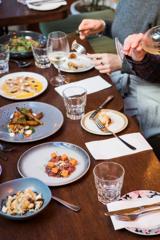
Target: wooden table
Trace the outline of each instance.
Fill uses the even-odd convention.
[[[0,3],[0,27],[18,25],[25,25],[32,24],[54,20],[62,19],[68,16],[68,5],[60,7],[60,8],[54,10],[48,11],[38,11],[29,9],[28,7],[18,2],[16,1],[18,0],[3,0],[2,3],[1,5]]]
[[[119,240],[146,239],[146,237],[136,235],[124,230],[114,231],[110,218],[104,216],[105,207],[98,201],[92,172],[93,168],[100,161],[95,161],[90,154],[91,162],[91,167],[85,176],[79,180],[71,184],[64,186],[52,188],[54,194],[68,201],[81,206],[81,211],[77,213],[70,211],[56,202],[52,201],[44,212],[34,218],[27,221],[16,222],[0,218],[0,239],[5,240],[45,240],[107,240]],[[110,138],[91,134],[82,129],[79,121],[74,121],[66,118],[64,106],[62,98],[55,92],[53,87],[49,85],[48,90],[34,100],[48,103],[57,107],[61,110],[64,115],[64,123],[61,129],[54,135],[43,140],[32,143],[24,144],[15,144],[16,150],[7,154],[9,161],[0,161],[3,168],[3,173],[0,180],[2,182],[21,177],[20,176],[17,169],[17,162],[22,153],[31,147],[43,142],[54,141],[64,141],[76,144],[87,150],[85,146],[85,142],[101,139]],[[148,189],[155,190],[160,192],[160,165],[152,151],[148,151],[114,159],[114,161],[122,164],[126,171],[122,194],[139,189]],[[92,110],[105,99],[109,94],[115,94],[115,99],[109,103],[108,108],[118,110],[122,110],[123,104],[121,97],[114,86],[110,88],[87,96],[87,103],[86,112]],[[96,75],[97,71],[93,69],[85,73],[79,74],[65,74],[72,81],[82,79]],[[133,119],[129,118],[129,122],[128,127],[120,134],[135,132],[139,130],[137,124]],[[26,70],[36,72],[44,75],[49,80],[53,72],[47,69],[42,70],[32,66]],[[11,103],[12,101],[0,97],[0,106]],[[9,71],[13,72],[21,70],[11,63]],[[159,239],[159,235],[155,237],[150,237],[150,239]],[[110,81],[109,77],[102,75],[106,80]],[[88,52],[92,51],[88,45]]]

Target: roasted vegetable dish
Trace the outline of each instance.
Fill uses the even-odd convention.
[[[72,173],[74,172],[78,163],[78,161],[74,158],[69,157],[67,154],[58,155],[54,152],[52,153],[51,154],[51,158],[45,168],[45,170],[48,175],[48,176],[57,177],[67,177]]]
[[[28,52],[32,51],[32,45],[37,47],[39,46],[39,42],[35,40],[32,39],[32,37],[26,36],[27,37],[21,36],[20,37],[15,35],[16,36],[14,36],[10,39],[9,44],[10,52],[15,53],[20,52],[18,53],[24,52]]]
[[[25,189],[27,190],[17,192],[17,193],[13,195],[9,195],[3,202],[1,211],[4,213],[12,215],[23,215],[28,212],[34,212],[38,210],[42,207],[44,201],[42,197],[41,193],[38,193],[34,192],[30,189]]]
[[[11,137],[16,135],[17,134],[22,134],[25,136],[23,137],[28,137],[32,135],[35,131],[35,127],[44,124],[39,120],[43,117],[43,113],[42,112],[37,114],[33,113],[32,110],[33,109],[22,108],[18,108],[17,106],[17,111],[14,112],[10,118],[10,120],[8,126],[8,130],[10,134]]]

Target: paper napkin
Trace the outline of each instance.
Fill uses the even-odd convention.
[[[87,94],[89,94],[100,91],[101,90],[111,87],[111,84],[104,80],[102,77],[98,76],[94,76],[94,77],[89,78],[75,82],[63,85],[55,88],[55,89],[57,92],[58,93],[62,96],[62,93],[65,88],[75,86],[79,86],[85,88],[87,90]]]
[[[132,154],[137,153],[143,151],[152,149],[152,148],[149,144],[141,134],[142,133],[136,132],[138,133],[132,133],[119,136],[130,144],[137,148],[135,149],[137,150],[133,150],[128,147],[118,139],[119,138],[114,137],[110,139],[105,140],[95,141],[85,143],[88,149],[92,155],[96,160],[103,160],[101,159],[107,160],[118,157]]]
[[[151,228],[156,226],[159,224],[160,226],[160,212],[152,212],[152,213],[141,215],[140,217],[133,221],[121,221],[115,216],[111,216],[111,219],[115,230],[117,230],[128,227],[143,228]],[[107,204],[108,211],[112,211],[117,210],[129,208],[136,207],[144,205],[151,204],[158,202],[160,202],[160,196],[156,196],[152,198],[148,198],[146,197],[142,198],[118,201],[112,202]]]
[[[39,1],[40,0],[32,0],[28,0],[27,3],[28,8],[35,10],[44,11],[53,10],[59,8],[59,7],[67,4],[67,2],[66,1],[62,1],[56,0],[45,2],[44,0],[41,0],[42,4],[41,5],[37,5],[31,4],[35,2],[36,3],[37,1],[40,2]]]

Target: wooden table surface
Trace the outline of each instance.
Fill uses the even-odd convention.
[[[146,239],[146,237],[133,234],[126,230],[114,231],[110,218],[106,218],[104,215],[105,208],[102,204],[98,202],[92,171],[94,166],[101,161],[95,161],[90,154],[91,161],[91,165],[89,170],[84,177],[73,183],[65,186],[51,188],[56,196],[60,197],[66,200],[81,206],[81,211],[77,213],[71,211],[56,202],[52,201],[47,208],[39,215],[32,219],[25,221],[10,221],[0,217],[0,239],[5,240],[53,240],[119,240]],[[22,153],[31,147],[43,142],[54,141],[64,141],[76,144],[86,150],[85,142],[109,138],[105,136],[100,136],[91,134],[82,129],[79,121],[70,120],[66,118],[64,106],[62,98],[55,92],[53,87],[49,85],[48,89],[41,95],[35,99],[35,101],[46,102],[59,108],[64,115],[64,123],[61,129],[51,137],[37,142],[21,144],[14,144],[17,150],[7,154],[8,160],[7,162],[0,160],[3,169],[3,173],[0,180],[2,182],[21,177],[17,170],[17,162]],[[126,170],[122,194],[135,190],[142,189],[146,189],[155,190],[160,192],[160,165],[152,151],[148,151],[114,159],[113,160],[123,165]],[[114,100],[108,104],[108,108],[119,110],[123,110],[123,103],[120,95],[116,90],[114,86],[96,93],[91,94],[87,96],[87,103],[86,112],[92,110],[105,99],[109,94],[115,94]],[[97,71],[93,69],[87,72],[79,74],[65,74],[71,81],[75,81],[96,75]],[[53,73],[51,69],[40,70],[33,65],[25,70],[36,72],[42,74],[49,80]],[[121,134],[134,132],[138,131],[137,123],[133,119],[129,118],[129,123],[127,127]],[[0,97],[0,106],[14,102]],[[21,71],[23,69],[18,69],[14,64],[10,64],[10,72]],[[102,75],[106,80],[110,82],[109,77]],[[150,239],[159,239],[159,235],[155,237],[150,237]],[[88,51],[91,52],[91,49],[88,45]]]
[[[63,6],[54,10],[48,11],[38,11],[29,9],[27,6],[20,3],[15,0],[3,0],[2,3],[1,5],[0,3],[0,27],[18,25],[25,25],[32,24],[54,20],[62,19],[66,17],[67,17],[68,11],[68,5]]]

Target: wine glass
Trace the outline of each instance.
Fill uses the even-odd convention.
[[[58,71],[58,75],[51,79],[50,82],[53,86],[57,86],[62,85],[65,83],[65,78],[61,73],[60,69],[61,65],[65,60],[67,55],[69,52],[69,45],[68,41],[67,36],[64,32],[58,31],[54,31],[56,32],[52,32],[48,35],[47,48],[47,54],[50,61],[57,69]]]
[[[142,47],[146,52],[157,55],[158,54],[159,56],[160,52],[160,25],[158,26],[156,26],[148,30],[144,35],[142,42]]]

